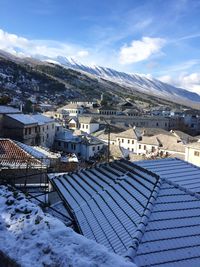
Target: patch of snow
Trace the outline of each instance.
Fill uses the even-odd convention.
[[[94,242],[76,233],[70,228],[66,227],[62,222],[48,214],[45,214],[38,206],[26,199],[23,194],[1,185],[0,188],[0,250],[23,267],[42,267],[46,266],[53,267],[59,266],[60,267],[74,266],[79,267],[90,267],[94,266],[105,267],[134,267],[135,264],[127,262],[123,258],[108,251],[105,247]]]

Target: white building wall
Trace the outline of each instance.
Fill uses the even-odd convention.
[[[193,164],[197,166],[200,166],[200,149],[198,148],[194,148],[186,147],[185,154],[185,160],[188,162]]]
[[[90,134],[98,130],[99,128],[99,124],[97,123],[92,123],[88,124],[84,123],[81,123],[80,128],[80,130],[89,134]]]
[[[137,139],[124,138],[118,137],[116,139],[116,145],[117,145],[125,149],[127,149],[132,152],[136,153],[137,151]]]
[[[141,142],[137,144],[137,148],[136,153],[142,155],[140,154],[145,155],[154,151],[153,150],[155,151],[153,152],[158,151],[158,146],[156,145],[154,145],[142,143],[142,141],[139,141]]]
[[[55,122],[49,122],[51,123],[46,123],[42,125],[39,126],[40,130],[39,129],[40,141],[40,145],[46,147],[51,147],[53,145],[55,137]]]

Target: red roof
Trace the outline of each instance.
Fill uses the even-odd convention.
[[[42,167],[42,166],[41,162],[28,153],[26,152],[21,148],[13,141],[9,139],[0,139],[0,167],[3,168],[24,168],[28,167],[37,168]]]

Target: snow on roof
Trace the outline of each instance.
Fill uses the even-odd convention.
[[[7,114],[12,113],[21,113],[21,111],[17,109],[10,106],[0,105],[0,114],[4,114],[9,113]]]
[[[25,125],[35,124],[36,126],[38,123],[39,122],[30,115],[22,114],[8,114],[10,115],[6,115],[9,117],[20,122],[21,123]]]
[[[145,168],[146,170],[154,172],[162,178],[164,178],[168,180],[176,183],[185,188],[197,193],[200,192],[200,168],[182,160],[176,158],[176,159],[171,158],[169,159],[153,160],[149,160],[134,162],[139,166]]]
[[[148,200],[153,189],[157,181],[157,177],[141,172],[139,168],[131,169],[122,162],[114,162],[109,164],[103,164],[98,167],[91,169],[80,170],[79,172],[57,176],[54,179],[51,175],[51,180],[54,186],[62,196],[62,197],[74,212],[84,235],[89,238],[95,240],[99,243],[104,245],[114,252],[120,254],[120,255],[125,254],[128,248],[131,244],[132,239],[139,223],[145,207],[148,203]]]
[[[47,158],[52,159],[56,159],[61,157],[60,153],[56,153],[52,152],[47,148],[38,146],[30,146],[26,144],[16,141],[14,142],[18,145],[24,150],[28,153],[35,157],[35,158],[39,159],[43,159]]]
[[[16,142],[16,143],[13,141],[9,139],[0,138],[0,164],[1,168],[7,169],[13,168],[11,169],[27,168],[27,164],[32,168],[39,168],[44,167],[41,161],[37,160],[35,156],[30,153],[30,151],[27,151]]]
[[[70,228],[66,227],[63,223],[56,218],[48,214],[43,213],[41,208],[24,197],[24,195],[7,187],[0,185],[0,225],[1,229],[0,234],[0,250],[5,255],[21,266],[26,267],[36,267],[51,266],[68,267],[66,266],[87,267],[95,266],[104,267],[104,266],[111,267],[135,267],[133,263],[127,262],[119,256],[109,252],[106,248],[76,233]]]
[[[39,124],[44,124],[54,122],[55,120],[49,117],[45,116],[41,114],[36,114],[32,115],[32,118],[36,120],[38,123]]]
[[[125,160],[115,161],[108,164],[102,164],[95,167],[68,174],[57,175],[51,178],[51,182],[58,191],[62,198],[72,209],[82,231],[85,236],[107,246],[111,250],[119,254],[125,255],[128,259],[135,262],[138,267],[151,266],[168,266],[173,267],[200,266],[200,252],[199,248],[200,244],[199,238],[200,228],[200,197],[199,193],[200,183],[200,168],[194,166],[178,159],[166,159],[162,160],[141,161],[136,163],[137,165]]]
[[[200,228],[199,226],[200,222],[200,196],[195,196],[176,186],[167,181],[163,181],[160,187],[156,201],[148,220],[148,224],[143,228],[144,233],[135,252],[134,262],[139,266],[163,266],[171,267],[182,266],[200,266],[200,252],[199,248],[200,244],[199,236]],[[138,240],[133,240],[133,247],[135,243],[134,241],[138,242]]]

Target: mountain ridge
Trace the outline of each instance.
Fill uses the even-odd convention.
[[[56,61],[57,63],[69,68],[75,69],[87,73],[115,82],[119,83],[120,85],[124,85],[130,87],[134,86],[134,87],[142,92],[152,94],[155,96],[164,97],[164,98],[173,95],[173,97],[182,97],[195,102],[200,102],[200,97],[197,93],[191,92],[188,90],[171,85],[163,82],[154,78],[151,78],[144,74],[132,74],[119,71],[110,68],[98,66],[90,66],[84,65],[80,63],[73,59],[69,59],[66,57],[57,56],[59,57],[52,59],[55,65]],[[44,61],[50,60],[49,58]]]
[[[102,92],[113,95],[117,95],[123,98],[129,97],[144,99],[148,99],[149,104],[153,98],[154,102],[158,101],[158,103],[171,102],[199,109],[200,96],[183,89],[177,88],[152,78],[151,79],[145,75],[123,73],[108,68],[96,66],[95,68],[79,64],[74,60],[61,57],[52,59],[44,57],[40,58],[17,57],[4,51],[0,51],[0,86],[10,89],[10,87],[17,89],[23,88],[24,86],[23,82],[25,81],[25,87],[28,83],[28,87],[32,91],[34,84],[43,89],[47,92],[49,85],[51,89],[51,94],[59,88],[59,91],[68,91],[68,97],[90,97],[95,94],[99,97]],[[36,78],[31,79],[31,74],[34,78],[36,75]],[[31,85],[31,80],[35,83]],[[12,77],[14,74],[14,81]],[[24,71],[23,75],[20,74]],[[60,62],[57,62],[59,58]]]

